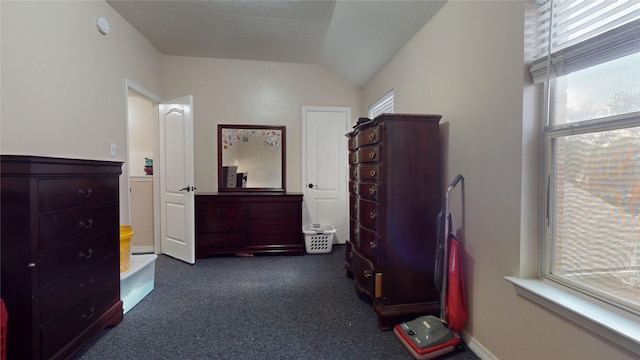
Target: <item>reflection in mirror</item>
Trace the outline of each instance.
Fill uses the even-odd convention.
[[[219,191],[285,191],[285,160],[286,128],[282,126],[236,125],[218,125],[218,185]]]

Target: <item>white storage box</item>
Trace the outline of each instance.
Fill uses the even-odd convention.
[[[305,236],[305,244],[306,252],[310,254],[319,253],[330,253],[332,250],[333,240],[336,230],[332,225],[320,224],[308,224],[303,226],[302,230]]]
[[[120,274],[121,298],[123,302],[123,312],[126,313],[137,304],[154,289],[155,267],[155,262],[158,256],[154,254],[144,254],[140,255],[130,255],[130,265],[128,270]]]

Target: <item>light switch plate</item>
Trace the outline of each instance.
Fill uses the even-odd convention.
[[[110,156],[115,157],[116,155],[116,144],[112,144],[114,143],[110,144]]]

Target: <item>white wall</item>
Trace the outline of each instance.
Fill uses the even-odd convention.
[[[154,112],[154,104],[135,94],[128,96],[128,115],[129,137],[129,170],[130,176],[145,176],[145,158],[153,159],[154,137],[154,122],[157,116]]]
[[[516,275],[536,259],[535,247],[530,244],[521,247],[521,239],[536,239],[537,191],[536,171],[537,159],[530,153],[537,151],[535,126],[529,113],[534,107],[530,102],[531,87],[524,76],[524,2],[450,1],[394,58],[364,89],[363,109],[393,87],[395,95],[395,111],[403,113],[436,113],[444,115],[441,124],[445,165],[445,186],[460,172],[465,178],[464,218],[460,197],[452,199],[454,228],[462,228],[465,249],[464,266],[468,294],[470,317],[466,335],[498,359],[632,359],[632,354],[516,295],[513,287],[503,279],[504,275]]]
[[[1,154],[20,154],[121,161],[126,161],[125,76],[153,92],[162,93],[162,55],[104,1],[45,1],[39,2],[1,1],[1,46],[2,97],[0,147]],[[98,16],[105,16],[111,24],[111,32],[105,36],[98,32],[95,21]],[[125,224],[129,217],[126,197],[121,196],[121,218]],[[109,146],[113,142],[118,149],[116,158],[109,155]],[[120,186],[126,188],[126,174],[122,174]]]
[[[301,114],[303,105],[352,107],[355,120],[362,105],[360,89],[334,74],[317,65],[201,58],[165,56],[165,93],[168,99],[190,94],[194,96],[194,127],[195,185],[199,192],[217,191],[217,124],[254,124],[286,126],[287,170],[286,187],[289,192],[302,192],[301,164],[302,142]]]

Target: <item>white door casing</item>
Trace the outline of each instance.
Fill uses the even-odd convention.
[[[317,223],[333,225],[337,230],[334,239],[334,243],[344,244],[348,238],[349,224],[348,210],[347,173],[348,167],[347,158],[347,139],[345,135],[348,131],[351,119],[351,109],[347,107],[325,107],[303,106],[302,111],[303,145],[302,167],[303,171],[302,179],[303,183],[304,201],[306,210],[303,214],[303,223]]]
[[[195,263],[195,257],[194,178],[193,140],[193,100],[191,95],[162,103],[159,107],[159,134],[160,160],[158,164],[154,164],[154,169],[159,172],[160,184],[160,216],[161,252],[191,264]]]

